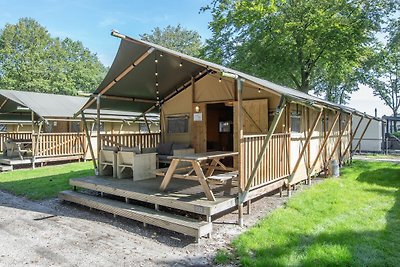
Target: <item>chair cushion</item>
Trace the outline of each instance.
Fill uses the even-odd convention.
[[[151,147],[153,148],[142,148],[142,152],[143,154],[148,153],[155,153],[157,152],[157,148],[155,147]]]
[[[190,145],[189,144],[179,143],[173,143],[171,151],[172,149],[172,151],[175,150],[182,149],[186,149],[190,147]]]
[[[161,162],[169,162],[172,161],[167,158],[171,155],[163,155],[159,154],[158,156],[158,160]]]
[[[137,154],[141,154],[141,150],[140,146],[136,146],[132,148],[130,147],[124,147],[124,146],[119,149],[122,151],[129,152],[133,152]]]
[[[166,143],[162,144],[160,143],[157,148],[157,153],[160,155],[171,155],[172,151],[171,152],[172,144],[173,143]]]
[[[119,148],[118,150],[118,147],[110,146],[104,146],[103,145],[102,150],[111,151],[118,152]]]

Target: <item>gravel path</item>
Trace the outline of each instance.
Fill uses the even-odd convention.
[[[142,266],[210,266],[218,248],[226,247],[234,237],[255,223],[261,218],[286,202],[287,198],[274,195],[262,198],[252,204],[252,213],[244,217],[245,224],[243,228],[236,225],[237,211],[214,219],[214,227],[212,239],[202,238],[199,243],[195,243],[193,238],[151,226],[144,228],[141,223],[122,218],[115,218],[109,214],[68,203],[62,203],[56,199],[39,202],[35,202],[0,191],[0,266]],[[309,186],[301,186],[302,189]]]

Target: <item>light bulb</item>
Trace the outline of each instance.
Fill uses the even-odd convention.
[[[261,89],[259,87],[258,92],[259,93],[261,93]]]
[[[158,87],[159,84],[158,83],[157,81],[155,85]]]
[[[158,72],[157,73],[156,71],[155,76],[158,76]]]
[[[219,80],[220,84],[222,81],[222,79],[220,77]]]
[[[155,63],[158,63],[158,59],[155,59]]]
[[[180,62],[179,67],[182,67],[183,66],[182,62]]]

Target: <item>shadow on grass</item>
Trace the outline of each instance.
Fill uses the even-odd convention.
[[[285,235],[290,237],[290,241],[280,245],[270,246],[268,248],[252,250],[247,256],[241,258],[241,263],[246,266],[285,266],[292,263],[287,263],[286,260],[292,261],[294,257],[298,257],[298,266],[398,266],[400,257],[400,251],[398,247],[400,240],[400,169],[388,168],[377,169],[369,168],[362,168],[364,171],[357,176],[356,180],[362,183],[366,183],[380,186],[379,188],[365,189],[360,189],[366,192],[371,192],[396,198],[394,204],[385,216],[386,224],[384,230],[368,231],[359,230],[361,231],[352,230],[335,232],[323,231],[318,234],[300,234],[297,232],[286,232]]]

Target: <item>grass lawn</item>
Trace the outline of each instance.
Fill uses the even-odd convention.
[[[15,170],[10,172],[0,173],[0,189],[5,190],[17,195],[24,196],[30,199],[38,200],[48,198],[52,198],[57,196],[58,192],[65,190],[70,189],[69,183],[69,179],[94,175],[93,165],[92,162],[83,162],[81,163],[74,163],[50,166],[33,169],[27,169]]]
[[[400,262],[400,165],[383,162],[369,162],[355,161],[353,165],[343,169],[341,178],[328,179],[292,197],[284,208],[280,208],[262,220],[255,226],[235,239],[232,244],[233,251],[220,250],[216,258],[218,263],[239,259],[240,265],[248,266],[398,266]]]

